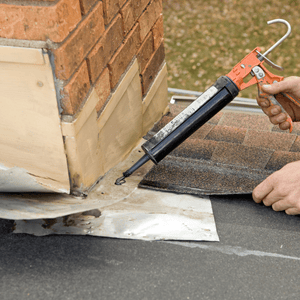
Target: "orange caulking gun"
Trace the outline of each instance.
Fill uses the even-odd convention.
[[[290,123],[290,132],[292,131],[293,125],[291,117],[286,112],[274,96],[262,92],[261,86],[265,84],[270,84],[281,81],[285,78],[273,74],[265,68],[264,63],[269,65],[278,70],[283,70],[283,68],[275,64],[266,57],[270,52],[280,44],[290,35],[291,27],[287,21],[282,19],[276,19],[268,22],[268,24],[279,23],[284,23],[288,28],[286,34],[264,53],[260,53],[261,49],[257,47],[246,56],[225,76],[221,76],[217,81],[163,128],[141,146],[145,153],[133,166],[123,173],[123,176],[116,180],[117,185],[123,184],[126,178],[150,159],[156,164],[160,161],[217,113],[236,97],[240,91],[257,83],[259,95],[269,101],[271,105],[278,105],[281,109],[288,117],[287,121]],[[282,95],[300,107],[300,99],[295,99],[290,95],[286,93]],[[246,84],[244,80],[249,74],[253,76]]]

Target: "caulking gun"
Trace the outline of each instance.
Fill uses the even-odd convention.
[[[279,23],[284,23],[288,28],[286,34],[264,53],[260,53],[261,49],[258,47],[253,50],[240,61],[226,76],[222,76],[192,103],[164,127],[141,146],[145,153],[133,166],[123,173],[123,176],[117,179],[115,183],[119,185],[124,183],[126,178],[150,159],[157,164],[167,155],[210,119],[236,97],[240,91],[257,83],[259,95],[269,100],[271,105],[280,105],[282,112],[286,112],[273,95],[266,94],[262,92],[261,87],[264,84],[270,84],[281,81],[285,78],[273,74],[265,68],[264,63],[269,65],[278,70],[283,70],[283,68],[275,64],[266,57],[270,52],[280,44],[290,35],[291,27],[287,21],[282,19],[276,19],[268,22],[268,24]],[[300,107],[300,99],[295,99],[290,95],[286,93],[282,95]],[[287,120],[290,124],[290,133],[292,130],[292,121],[287,113],[288,118]],[[253,77],[247,82],[243,81],[249,74]]]

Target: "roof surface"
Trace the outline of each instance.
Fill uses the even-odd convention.
[[[270,123],[268,117],[262,114],[248,113],[223,110],[216,115],[191,136],[157,165],[153,167],[140,183],[140,187],[202,195],[251,193],[255,186],[265,179],[268,175],[281,168],[286,164],[293,161],[300,160],[300,125],[295,122],[293,132],[283,131]],[[171,105],[169,113],[150,131],[152,135],[174,118],[184,107],[177,105]]]

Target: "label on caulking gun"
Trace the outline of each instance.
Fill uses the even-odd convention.
[[[142,147],[146,152],[149,151],[177,128],[186,120],[205,104],[207,102],[218,92],[218,89],[214,86],[212,86],[208,89],[195,100],[186,108],[157,133],[150,139],[142,145]]]

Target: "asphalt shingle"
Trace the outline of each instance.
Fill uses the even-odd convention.
[[[248,130],[247,134],[244,141],[243,145],[251,147],[264,148],[275,150],[289,151],[291,148],[297,136],[289,134],[284,134],[277,132],[271,132],[252,130]]]
[[[264,169],[264,168],[273,154],[273,150],[259,148],[255,147],[250,147],[242,145],[230,143],[220,142],[217,146],[212,156],[212,161],[228,165],[234,165],[241,166],[253,169]]]
[[[182,157],[186,157],[195,159],[199,159],[210,160],[214,152],[217,145],[217,141],[201,140],[200,144],[198,139],[188,139],[180,145],[170,154],[171,156]]]
[[[247,129],[229,126],[215,125],[214,127],[205,138],[206,139],[208,140],[221,141],[227,142],[240,144],[244,141],[246,133],[247,133]]]
[[[266,115],[223,110],[217,114],[157,165],[153,167],[140,183],[139,187],[202,195],[251,193],[253,188],[273,172],[281,168],[286,164],[293,161],[300,160],[300,136],[300,124],[295,123],[293,133],[278,131],[278,126],[273,126]],[[163,118],[152,130],[152,134],[160,129],[179,113],[184,108],[177,105],[171,105],[169,114]]]
[[[271,170],[275,171],[278,170],[287,164],[294,161],[300,160],[300,153],[296,152],[279,151],[275,151],[267,164],[265,168],[267,170]]]

